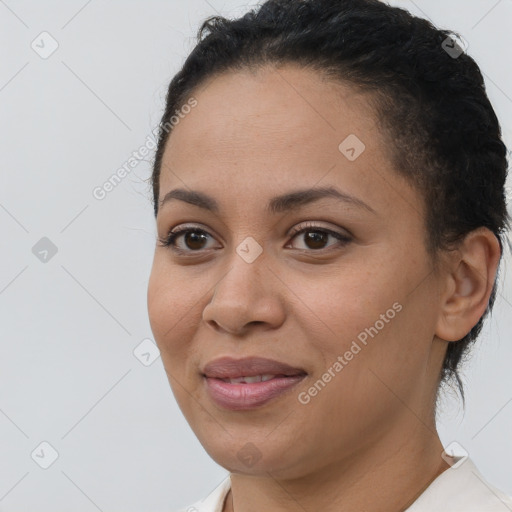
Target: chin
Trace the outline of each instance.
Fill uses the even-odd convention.
[[[218,435],[213,438],[211,430],[203,439],[199,438],[202,445],[211,458],[218,464],[230,472],[234,473],[257,476],[271,476],[281,479],[289,479],[298,478],[306,474],[308,463],[304,464],[305,455],[297,452],[298,445],[294,442],[282,440],[281,445],[277,441],[269,443],[267,434],[263,432],[260,436],[230,435],[222,429],[224,436],[217,431]],[[233,429],[229,429],[231,434]]]

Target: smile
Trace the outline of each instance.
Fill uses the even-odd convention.
[[[272,400],[284,394],[299,384],[307,376],[302,374],[300,375],[289,376],[277,375],[261,375],[246,377],[241,377],[230,379],[223,379],[211,377],[204,377],[208,396],[220,407],[231,410],[248,410],[263,406]]]

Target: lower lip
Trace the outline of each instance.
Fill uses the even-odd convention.
[[[304,379],[306,375],[297,375],[299,376],[279,377],[263,382],[249,383],[240,383],[232,384],[216,378],[205,377],[206,384],[210,397],[220,406],[232,410],[246,410],[262,406],[274,398],[286,392],[295,386]]]

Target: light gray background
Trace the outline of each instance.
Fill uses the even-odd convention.
[[[167,85],[192,47],[197,28],[202,19],[216,12],[233,17],[248,7],[238,0],[90,1],[0,1],[0,144],[1,154],[0,221],[2,258],[0,268],[0,511],[172,511],[207,495],[228,473],[209,458],[183,418],[172,395],[159,357],[147,367],[133,353],[142,340],[152,339],[146,308],[146,292],[155,241],[154,220],[147,183],[151,154],[102,200],[94,199],[92,190],[106,181],[144,142],[161,117]],[[485,476],[496,486],[512,495],[512,374],[512,332],[511,255],[507,249],[498,300],[466,372],[467,408],[464,415],[458,399],[447,397],[439,426],[444,446],[456,441],[467,450]],[[490,98],[501,121],[509,149],[512,142],[512,77],[510,51],[512,47],[512,1],[464,0],[391,1],[433,21],[436,25],[460,31],[484,73]],[[31,250],[42,237],[48,237],[59,251],[44,264]],[[49,50],[50,39],[41,42],[40,32],[48,31],[60,46],[45,60],[31,48],[32,41]],[[38,464],[50,461],[51,451],[41,443],[48,442],[58,453],[57,461],[44,470]]]

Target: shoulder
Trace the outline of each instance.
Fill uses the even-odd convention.
[[[204,498],[196,502],[185,508],[183,508],[174,512],[222,512],[225,499],[231,487],[230,475],[228,475],[218,486],[213,489],[211,493]]]
[[[433,511],[440,512],[512,512],[512,498],[488,482],[475,465],[471,458],[464,459],[460,457],[457,463],[437,477],[416,501],[405,512],[429,512]]]

